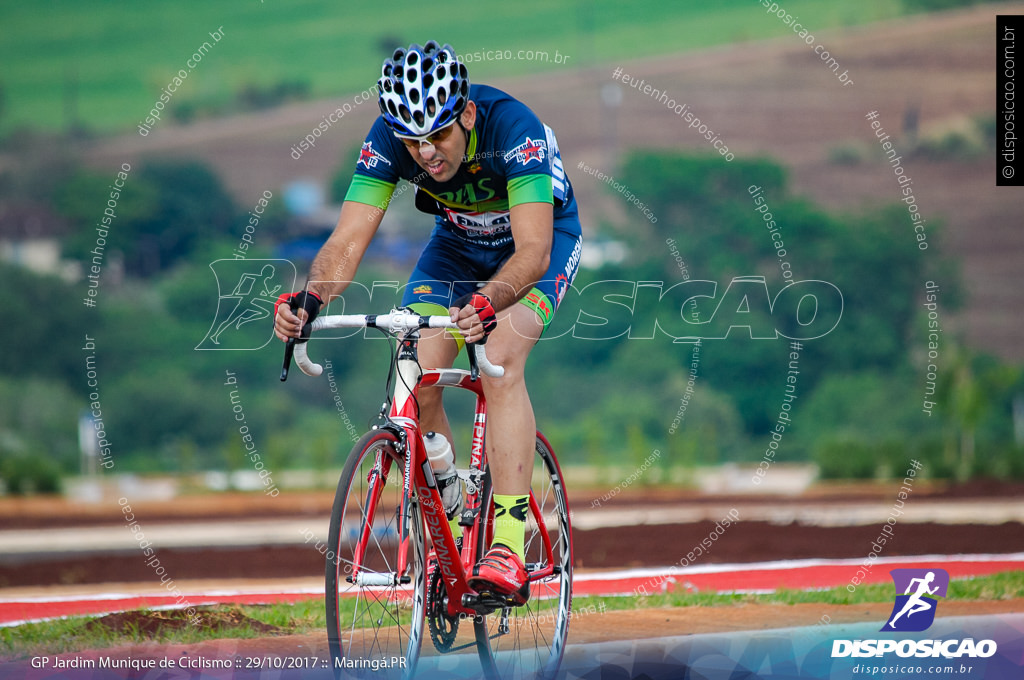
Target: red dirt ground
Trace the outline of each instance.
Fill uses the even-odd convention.
[[[879,526],[845,527],[820,527],[743,521],[729,528],[701,563],[727,563],[816,558],[860,558],[866,555],[879,532]],[[657,566],[675,563],[714,529],[712,521],[687,524],[621,527],[573,532],[576,567],[591,568]],[[265,579],[323,575],[323,558],[316,551],[295,546],[230,549],[161,549],[160,563],[179,580],[229,578]],[[15,587],[153,581],[153,572],[134,552],[128,555],[106,554],[79,556],[60,556],[0,566],[0,587]],[[885,556],[941,554],[1007,553],[1024,551],[1024,524],[1008,523],[1000,525],[954,525],[920,524],[898,526],[883,550]]]

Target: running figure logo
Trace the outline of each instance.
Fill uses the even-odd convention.
[[[892,612],[888,621],[880,630],[885,631],[917,632],[924,631],[933,624],[937,603],[937,597],[946,597],[949,581],[949,575],[945,570],[937,568],[927,569],[895,569],[890,571],[896,588],[897,594]]]
[[[235,349],[256,350],[266,345],[273,338],[272,329],[266,320],[272,317],[275,302],[280,291],[295,281],[295,269],[291,262],[286,260],[246,260],[224,259],[209,264],[217,279],[218,291],[218,304],[214,320],[206,336],[195,349],[200,350],[214,350]]]

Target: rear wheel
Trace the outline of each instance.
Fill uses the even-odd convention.
[[[335,675],[381,678],[412,677],[419,657],[424,629],[425,571],[423,523],[419,506],[405,498],[403,479],[404,458],[399,454],[400,442],[393,432],[381,429],[367,433],[354,447],[346,463],[338,485],[329,528],[326,573],[326,609],[329,647]],[[404,556],[405,568],[400,568],[400,556]]]
[[[479,655],[488,678],[506,680],[517,678],[550,678],[556,674],[564,652],[571,613],[572,585],[572,548],[570,516],[563,477],[549,443],[538,432],[531,495],[531,512],[527,519],[525,541],[525,562],[531,575],[530,597],[524,606],[500,608],[485,617],[478,617],[474,622]],[[487,474],[483,486],[481,527],[485,530],[478,532],[476,555],[478,560],[489,548],[492,533],[493,511],[492,485]],[[537,576],[546,570],[548,575]]]

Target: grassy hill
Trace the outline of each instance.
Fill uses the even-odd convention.
[[[23,4],[5,1],[0,8],[0,63],[5,64],[0,78],[0,135],[22,126],[59,130],[75,118],[88,129],[104,132],[134,127],[148,112],[174,75],[205,41],[212,45],[174,95],[171,104],[194,103],[211,110],[228,110],[237,93],[248,85],[266,89],[287,81],[308,83],[310,97],[356,92],[374,84],[367,76],[394,45],[433,38],[451,42],[462,55],[500,49],[506,58],[474,62],[474,75],[484,78],[621,61],[789,34],[791,29],[754,0],[724,0],[716,3],[595,0],[559,3],[531,0],[517,3],[461,2],[434,5],[397,0],[384,7],[376,2],[340,3],[323,0],[212,1],[134,5],[105,0],[82,3],[71,0]],[[788,0],[780,5],[814,31],[867,23],[901,14],[902,2],[821,3],[809,0]],[[209,35],[222,29],[224,38],[215,44]],[[526,51],[549,53],[530,60]],[[569,58],[555,63],[556,52]]]

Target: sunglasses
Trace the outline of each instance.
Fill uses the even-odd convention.
[[[425,143],[433,145],[446,141],[451,135],[455,127],[455,120],[445,127],[431,134],[422,136],[405,136],[395,135],[408,147],[413,148],[417,148]]]

